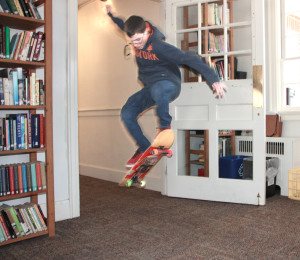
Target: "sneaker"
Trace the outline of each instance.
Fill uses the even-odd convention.
[[[171,126],[170,126],[166,128],[158,128],[155,138],[156,138],[159,133],[165,130],[170,129],[171,129]]]
[[[140,158],[143,154],[144,153],[142,153],[137,150],[135,153],[126,164],[127,169],[128,168],[132,168],[135,164]]]

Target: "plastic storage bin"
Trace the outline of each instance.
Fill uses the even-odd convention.
[[[298,169],[289,170],[289,183],[288,188],[289,192],[288,193],[288,197],[291,199],[300,200],[300,168],[296,168]]]
[[[220,157],[219,160],[219,177],[222,178],[239,179],[243,179],[243,171],[244,173],[243,166],[243,160],[244,158],[248,158],[250,156],[237,155],[233,155],[235,156],[230,156]]]
[[[279,158],[275,157],[266,157],[266,168],[267,172],[266,181],[266,197],[270,197],[274,195],[276,191],[276,177],[278,173],[279,165]],[[243,179],[248,179],[252,180],[253,178],[253,157],[247,157],[249,158],[244,158],[243,162],[244,166],[244,172]]]

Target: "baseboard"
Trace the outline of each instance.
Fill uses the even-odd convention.
[[[118,183],[121,181],[124,176],[126,172],[126,170],[122,171],[117,170],[103,167],[95,166],[96,165],[79,164],[79,171],[80,175],[87,176],[107,181]],[[150,174],[145,179],[147,183],[146,188],[147,189],[160,192],[162,191],[162,179],[163,178],[154,176],[154,177]]]
[[[69,200],[65,200],[63,201],[59,201],[55,202],[55,222],[61,221],[63,220],[75,218],[80,216],[79,215],[73,216],[72,211]],[[45,203],[41,203],[40,205],[44,213],[47,214],[47,210],[46,205]]]

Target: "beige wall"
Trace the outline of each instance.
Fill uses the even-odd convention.
[[[78,8],[78,64],[79,118],[79,140],[80,174],[116,182],[120,181],[126,171],[123,165],[136,149],[132,141],[126,132],[120,120],[120,110],[129,96],[141,88],[137,80],[137,73],[134,58],[124,59],[123,50],[126,43],[125,37],[117,28],[106,14],[104,4],[99,1],[92,1]],[[149,0],[111,0],[114,14],[125,19],[134,14],[140,15],[162,29],[162,7],[160,3]],[[150,140],[155,136],[156,119],[152,111],[146,113],[141,120],[141,124]],[[155,168],[147,180],[147,188],[161,190],[161,177],[165,165],[161,162],[159,167]]]

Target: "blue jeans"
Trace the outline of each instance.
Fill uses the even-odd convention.
[[[143,152],[150,146],[150,142],[144,135],[139,125],[137,120],[139,115],[146,110],[153,106],[156,106],[156,114],[159,119],[160,128],[166,128],[170,126],[172,118],[169,113],[169,103],[179,96],[181,88],[181,86],[170,81],[165,80],[157,82],[151,86],[140,90],[129,98],[126,103],[123,107],[121,111],[121,117],[127,129],[130,134],[134,139],[138,148],[139,152]]]

